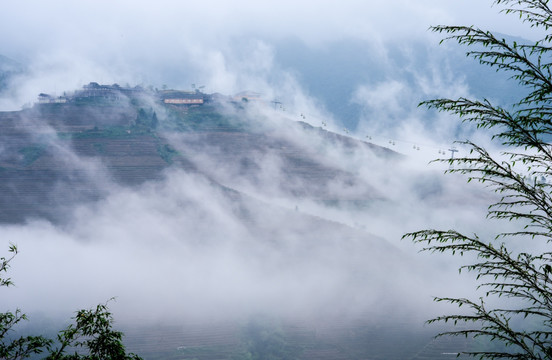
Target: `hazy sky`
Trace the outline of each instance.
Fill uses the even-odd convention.
[[[231,93],[245,89],[262,90],[268,97],[287,93],[292,107],[332,123],[319,100],[310,95],[292,69],[283,69],[276,61],[280,44],[293,40],[313,49],[324,49],[330,45],[352,39],[366,44],[370,55],[385,65],[389,57],[387,43],[426,42],[437,48],[438,37],[427,30],[430,25],[445,24],[481,25],[502,33],[533,37],[514,17],[501,16],[490,0],[396,0],[164,1],[37,1],[1,1],[0,15],[0,53],[26,65],[29,72],[12,85],[10,99],[0,102],[0,110],[20,108],[23,103],[35,101],[38,92],[59,93],[78,88],[89,82],[154,85],[188,88],[191,82],[207,85],[207,92]],[[297,251],[299,232],[284,233],[284,251],[271,252],[271,243],[258,244],[254,235],[242,237],[243,225],[232,215],[233,204],[203,179],[176,172],[158,184],[150,184],[136,190],[114,188],[96,207],[78,209],[73,224],[64,228],[38,221],[25,226],[0,226],[0,237],[18,243],[23,250],[13,277],[19,285],[14,303],[34,307],[36,294],[53,308],[66,301],[72,308],[120,295],[122,306],[130,311],[155,308],[160,299],[166,300],[168,310],[181,305],[184,299],[208,310],[217,309],[224,298],[230,296],[230,307],[240,308],[247,301],[259,304],[285,303],[293,295],[299,310],[308,308],[311,295],[323,309],[326,294],[330,302],[343,293],[353,298],[355,289],[362,289],[355,301],[362,302],[391,283],[404,298],[412,296],[431,307],[430,292],[441,285],[426,283],[427,291],[413,289],[425,279],[425,271],[441,277],[417,260],[416,274],[407,262],[399,264],[391,282],[383,270],[386,260],[364,261],[370,254],[369,244],[358,241],[318,243],[313,240],[313,249]],[[442,169],[426,171],[407,163],[404,168],[390,168],[386,162],[375,165],[366,161],[366,153],[327,156],[341,166],[347,166],[389,198],[388,204],[356,218],[343,214],[311,210],[314,215],[341,222],[358,221],[363,227],[400,248],[399,239],[404,231],[437,225],[483,230],[487,199],[479,193],[470,194],[462,190],[463,179],[439,180]],[[443,139],[454,139],[455,125],[445,116],[439,117],[440,125],[424,129],[425,112],[415,107],[422,96],[471,94],[463,76],[449,75],[447,63],[430,57],[422,71],[413,64],[407,69],[384,68],[386,77],[354,86],[355,100],[368,110],[363,131],[375,129],[368,116],[376,114],[381,128],[398,122],[394,135],[407,134],[409,142],[443,134]],[[259,159],[268,180],[278,184],[278,159]],[[266,209],[269,229],[286,227],[289,218],[276,216]],[[57,287],[69,290],[52,292],[49,284],[30,270],[33,266],[41,269],[41,276],[59,280]],[[293,141],[303,145],[309,142],[300,136]],[[425,147],[434,157],[438,148]],[[347,307],[349,298],[336,300]],[[224,230],[232,234],[228,239],[221,235]],[[402,142],[411,152],[413,143]],[[222,167],[214,161],[213,168],[220,171]],[[249,256],[248,251],[258,251],[257,256]],[[379,275],[370,278],[372,269]]]
[[[97,51],[96,56],[111,56],[110,52],[121,52],[130,49],[143,54],[151,54],[153,50],[166,49],[166,55],[173,49],[203,41],[222,44],[229,39],[242,36],[254,36],[272,38],[298,37],[311,44],[320,44],[331,40],[352,37],[365,39],[421,36],[431,24],[461,24],[485,26],[504,33],[523,35],[529,34],[508,17],[498,14],[499,8],[491,6],[491,0],[419,0],[414,2],[408,0],[326,1],[303,0],[263,1],[238,0],[233,2],[208,0],[200,2],[186,1],[82,1],[78,2],[54,0],[49,2],[37,1],[3,2],[0,17],[0,30],[9,36],[2,37],[1,46],[6,55],[17,57],[27,52],[31,54],[59,49],[80,53],[87,51],[91,54]]]
[[[385,115],[395,122],[405,118],[420,100],[439,95],[453,96],[471,94],[463,75],[450,70],[450,63],[458,60],[441,55],[444,49],[437,44],[441,36],[427,31],[431,25],[444,24],[476,25],[503,33],[532,38],[536,36],[514,16],[506,16],[489,0],[428,0],[262,1],[132,1],[35,1],[3,2],[0,14],[0,32],[7,35],[0,38],[0,53],[24,64],[27,69],[26,75],[13,81],[11,91],[0,98],[0,110],[15,110],[36,101],[37,94],[44,92],[59,95],[65,91],[76,89],[89,82],[110,83],[189,89],[192,83],[206,86],[204,91],[232,94],[245,90],[261,92],[266,99],[286,97],[287,105],[306,111],[305,102],[310,102],[308,107],[331,116],[339,110],[326,103],[328,94],[337,91],[339,86],[350,86],[340,92],[350,106],[361,107],[366,119],[383,107],[394,110]],[[341,112],[339,121],[350,128],[374,127],[373,123],[362,121],[358,111],[351,114]],[[349,58],[357,56],[355,68],[339,60],[339,44],[349,44],[354,41],[355,51],[346,54]],[[328,71],[354,77],[354,72],[373,71],[345,84],[337,84],[335,77],[328,76]],[[293,57],[293,46],[301,45],[302,55],[287,64],[281,63]],[[322,68],[308,62],[332,57]],[[391,53],[392,46],[401,51],[402,62],[395,63],[396,53]],[[311,72],[320,84],[304,76],[305,72]],[[325,98],[314,89],[322,89],[328,84]],[[415,79],[416,84],[404,83],[408,77]],[[305,53],[311,56],[311,60],[301,58]],[[421,50],[413,55],[408,52]]]
[[[57,82],[61,92],[65,83],[80,84],[94,78],[108,82],[113,81],[138,83],[144,82],[159,86],[178,70],[183,71],[182,67],[202,65],[214,69],[228,61],[227,56],[242,38],[259,40],[269,44],[273,41],[291,38],[299,39],[310,46],[321,47],[330,42],[354,38],[382,44],[390,40],[421,38],[431,36],[427,30],[430,25],[443,24],[471,24],[485,26],[507,34],[531,36],[529,32],[513,18],[498,14],[499,8],[491,6],[491,0],[410,0],[278,1],[166,1],[68,1],[54,0],[50,1],[3,1],[0,16],[0,33],[5,34],[0,41],[0,53],[31,66],[34,71],[49,72],[48,83]],[[211,85],[217,91],[227,90],[223,83],[216,84],[205,74],[198,74],[197,81]]]

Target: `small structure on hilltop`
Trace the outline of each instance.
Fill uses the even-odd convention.
[[[127,87],[122,87],[118,84],[108,85],[101,85],[95,82],[84,85],[82,90],[78,90],[69,95],[60,96],[58,97],[43,93],[39,94],[38,99],[39,104],[65,103],[74,101],[93,100],[99,100],[118,101],[124,99],[136,97],[145,94],[145,90],[139,86],[133,88]]]
[[[38,103],[41,104],[60,103],[64,103],[68,102],[69,99],[65,96],[61,96],[57,97],[49,95],[50,94],[41,93],[38,97]]]
[[[185,109],[194,106],[200,106],[207,103],[227,101],[228,97],[218,94],[206,94],[200,91],[199,88],[192,91],[175,90],[173,89],[161,90],[145,89],[139,86],[133,87],[123,87],[117,84],[108,85],[104,85],[94,82],[90,83],[75,91],[67,95],[57,97],[44,93],[39,94],[38,99],[39,104],[65,103],[68,102],[112,102],[116,103],[121,100],[146,98],[149,96],[164,104],[177,106]],[[260,99],[260,95],[256,93],[244,92],[243,96],[250,100],[255,100]]]
[[[248,91],[242,91],[244,92],[240,92],[235,95],[234,94],[233,100],[237,102],[243,101],[244,102],[256,102],[261,101],[263,100],[260,93],[256,92]]]
[[[38,103],[42,104],[49,103],[53,100],[51,99],[53,99],[51,95],[43,93],[40,93],[38,97]]]
[[[179,105],[203,105],[205,101],[205,97],[204,94],[197,90],[195,91],[166,90],[165,90],[158,91],[158,95],[164,104]]]
[[[89,98],[97,99],[116,100],[120,100],[124,98],[133,97],[144,93],[144,88],[137,86],[133,88],[127,87],[122,87],[118,84],[108,85],[101,85],[95,82],[92,82],[87,85],[83,85],[83,90],[76,91],[72,98],[77,100],[82,99],[91,99]]]

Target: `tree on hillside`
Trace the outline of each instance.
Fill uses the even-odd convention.
[[[428,322],[451,322],[458,327],[441,335],[474,337],[497,346],[473,350],[466,354],[483,359],[552,359],[552,254],[549,250],[552,240],[552,143],[552,57],[552,13],[547,0],[495,0],[494,4],[502,6],[504,13],[516,15],[529,26],[545,33],[542,39],[531,43],[520,43],[497,36],[491,32],[471,26],[434,26],[432,30],[445,36],[444,40],[451,40],[470,47],[467,55],[496,70],[507,72],[527,93],[518,102],[507,106],[499,106],[486,99],[437,99],[424,102],[427,107],[454,114],[480,128],[489,130],[503,150],[501,154],[493,154],[471,141],[462,142],[472,149],[468,156],[447,160],[452,166],[447,172],[465,174],[469,180],[480,181],[498,194],[498,201],[489,206],[487,218],[508,220],[518,225],[517,231],[497,233],[495,238],[481,238],[476,235],[466,235],[454,230],[424,230],[404,235],[424,245],[423,251],[457,254],[473,254],[478,259],[460,268],[477,274],[478,287],[485,294],[478,299],[444,297],[434,299],[470,309],[467,313],[440,316]],[[540,251],[512,251],[514,241],[517,245],[527,243],[526,247]],[[489,305],[497,302],[500,307]]]
[[[65,329],[59,332],[56,341],[42,336],[12,336],[17,324],[28,318],[18,309],[14,312],[0,313],[0,360],[16,360],[28,358],[34,355],[45,353],[45,359],[50,360],[142,360],[136,354],[127,353],[122,342],[123,333],[112,329],[113,319],[106,304],[100,304],[95,309],[85,310],[79,310],[74,318],[75,323],[70,325]],[[10,263],[16,255],[18,251],[16,246],[11,245],[9,249],[11,256],[0,258],[0,287],[7,287],[14,284],[9,277],[3,277],[2,273],[7,273]]]

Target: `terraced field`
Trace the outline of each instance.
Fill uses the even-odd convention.
[[[200,173],[225,186],[234,187],[229,178],[220,176],[220,167],[210,165],[214,162],[224,165],[228,176],[228,168],[234,179],[247,179],[253,183],[262,183],[264,159],[277,158],[282,172],[280,181],[281,191],[292,197],[303,197],[325,201],[369,199],[379,196],[367,185],[364,193],[338,197],[327,192],[329,184],[338,182],[352,186],[359,181],[350,174],[325,163],[319,155],[280,136],[244,131],[243,122],[234,123],[215,111],[213,107],[206,108],[203,119],[201,108],[195,108],[189,112],[173,112],[175,133],[180,134],[178,149],[174,150],[167,137],[172,135],[167,124],[161,133],[138,124],[138,108],[123,104],[106,106],[75,104],[45,104],[21,111],[0,113],[0,191],[3,195],[0,199],[0,222],[21,222],[33,217],[45,217],[53,221],[66,216],[56,212],[79,202],[93,201],[101,197],[107,183],[114,182],[127,186],[133,186],[161,178],[164,170],[171,166],[177,166],[187,171]],[[313,132],[321,131],[329,143],[338,143],[344,147],[354,147],[360,144],[348,138],[313,128],[309,124],[295,123],[296,129]],[[389,152],[365,143],[360,146],[371,147],[389,157]],[[212,159],[209,165],[202,162],[205,158]]]
[[[106,190],[106,184],[112,181],[130,186],[161,178],[162,171],[169,166],[157,153],[158,140],[143,136],[130,139],[80,139],[58,143],[62,148],[45,147],[38,156],[27,163],[19,155],[0,164],[0,222],[20,222],[29,217],[45,217],[53,221],[65,215],[61,211],[64,207],[68,208],[77,203],[97,200]],[[81,157],[77,163],[71,159],[75,156]]]
[[[186,134],[180,137],[183,152],[188,153],[192,159],[197,154],[201,154],[203,159],[211,159],[224,165],[224,169],[210,166],[215,161],[203,161],[195,164],[200,171],[222,183],[227,183],[229,177],[247,179],[253,183],[262,184],[262,177],[267,171],[264,166],[271,166],[269,162],[276,162],[279,172],[273,175],[279,177],[280,189],[291,197],[301,197],[325,201],[371,199],[379,196],[369,185],[359,183],[359,179],[351,174],[325,163],[320,155],[308,150],[294,142],[282,138],[243,132],[218,132],[203,132]],[[353,186],[358,184],[365,187],[365,192],[352,195],[339,194],[339,198],[328,192],[329,184],[337,182]]]
[[[265,338],[265,347],[251,345],[256,341],[247,335],[248,324],[231,323],[189,324],[182,326],[163,326],[144,328],[135,327],[125,330],[125,336],[128,349],[148,359],[192,359],[205,360],[246,359],[248,351],[257,350],[257,354],[262,354],[261,358],[315,360],[429,360],[464,359],[463,355],[457,358],[458,353],[469,350],[471,342],[463,338],[432,338],[436,330],[418,328],[413,330],[416,325],[406,323],[374,324],[366,320],[348,321],[331,320],[333,321],[314,321],[273,324],[283,336],[272,343],[289,349],[288,357],[267,345],[270,341]],[[262,331],[271,332],[268,327]]]
[[[232,178],[248,179],[252,184],[262,183],[263,167],[272,159],[278,163],[281,190],[284,195],[324,201],[370,201],[381,196],[350,173],[326,162],[321,155],[283,136],[244,131],[242,125],[235,127],[217,114],[209,113],[209,120],[202,123],[199,109],[180,113],[182,122],[175,125],[172,133],[165,128],[163,132],[136,126],[137,109],[129,106],[93,108],[81,105],[50,104],[18,112],[0,112],[0,223],[19,223],[35,217],[61,222],[72,210],[74,205],[99,200],[113,184],[131,187],[162,178],[165,170],[172,166],[198,174],[225,188],[227,197],[237,202],[245,201],[246,196],[233,189]],[[268,351],[268,344],[276,344],[277,358],[293,358],[309,360],[372,359],[390,360],[419,359],[445,359],[469,346],[466,342],[449,342],[431,339],[434,331],[413,329],[411,324],[400,322],[381,324],[368,321],[371,317],[367,315],[356,321],[346,321],[342,319],[277,322],[263,328],[248,321],[205,324],[201,323],[167,326],[139,325],[124,329],[129,350],[139,354],[146,359],[199,359],[206,360],[229,359],[245,359],[252,351]],[[286,225],[297,226],[296,233],[301,235],[312,229],[318,230],[317,247],[336,240],[334,235],[353,238],[353,229],[332,222],[287,211],[286,219],[302,217],[299,225],[289,220]],[[307,124],[297,123],[299,131],[316,132],[328,141],[346,149],[360,146],[371,149],[383,156],[397,156],[387,150],[314,128]],[[244,209],[243,220],[253,234],[259,232],[259,238],[278,239],[281,223],[267,230],[267,224],[255,224]],[[361,189],[354,194],[337,195],[328,190],[335,181]],[[260,327],[268,337],[258,340],[249,329],[254,325]],[[308,244],[297,244],[291,257],[300,251],[312,252]],[[368,244],[376,255],[387,244]],[[193,116],[190,127],[185,126],[186,116]],[[210,166],[208,159],[215,160],[219,167]]]
[[[136,118],[136,111],[129,107],[96,107],[68,104],[48,104],[17,112],[0,112],[0,207],[0,222],[7,223],[22,222],[29,218],[41,217],[56,221],[64,218],[72,206],[78,203],[97,200],[105,193],[107,184],[114,182],[127,186],[132,186],[160,178],[169,164],[160,154],[159,149],[163,144],[163,140],[146,131],[137,131],[128,125]],[[179,163],[183,168],[192,169],[191,164],[182,159]]]

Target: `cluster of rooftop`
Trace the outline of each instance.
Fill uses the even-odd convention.
[[[97,101],[117,102],[122,100],[146,98],[153,99],[163,104],[171,106],[183,107],[200,106],[206,103],[213,102],[227,101],[240,102],[256,102],[263,101],[260,93],[248,91],[240,92],[232,97],[228,97],[218,93],[210,94],[206,94],[201,91],[203,86],[197,88],[193,85],[194,90],[190,91],[167,89],[160,90],[151,88],[144,88],[140,86],[131,87],[129,86],[124,87],[117,84],[107,85],[102,85],[92,81],[81,89],[70,93],[66,93],[62,96],[55,96],[44,93],[39,94],[38,99],[38,104],[48,104],[63,103]]]
[[[100,100],[115,101],[150,96],[159,101],[165,104],[190,106],[197,105],[201,105],[210,100],[210,96],[197,90],[193,91],[169,90],[156,90],[146,89],[140,86],[132,87],[123,87],[117,84],[109,85],[101,85],[95,82],[84,85],[82,89],[69,94],[65,94],[62,96],[54,96],[43,93],[39,94],[38,99],[38,104],[65,103],[86,100]]]

